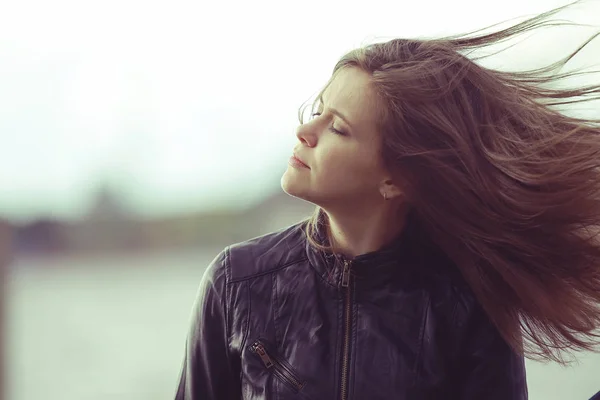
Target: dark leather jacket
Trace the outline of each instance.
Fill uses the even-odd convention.
[[[434,246],[407,228],[396,242],[379,251],[359,256],[349,261],[326,255],[308,244],[302,225],[298,224],[283,230],[228,247],[211,263],[202,280],[194,308],[176,400],[222,400],[229,399],[276,400],[309,399],[313,400],[388,399],[400,400],[443,399],[521,400],[528,398],[524,360],[509,348],[492,325],[453,265]]]

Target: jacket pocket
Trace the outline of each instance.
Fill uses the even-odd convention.
[[[267,370],[273,371],[274,375],[291,387],[294,391],[299,392],[304,387],[304,383],[292,369],[288,364],[284,362],[272,352],[268,348],[262,340],[256,340],[249,348],[251,352],[257,355]]]

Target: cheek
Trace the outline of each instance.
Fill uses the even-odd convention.
[[[328,181],[333,180],[338,181],[342,179],[350,182],[349,183],[363,184],[374,180],[380,175],[379,170],[379,166],[375,157],[371,152],[361,151],[339,151],[342,149],[336,149],[323,154],[320,164],[320,171],[323,178]]]

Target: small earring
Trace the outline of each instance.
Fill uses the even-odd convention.
[[[383,194],[384,200],[388,201],[386,200],[388,200],[387,195],[387,194],[385,191]]]

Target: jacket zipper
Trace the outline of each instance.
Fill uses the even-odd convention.
[[[263,343],[256,340],[250,349],[259,356],[267,369],[273,368],[273,372],[299,392],[302,389],[304,385],[295,375],[291,370],[282,363],[274,356],[270,355]]]
[[[350,262],[344,259],[344,265],[342,273],[342,280],[341,284],[343,288],[346,288],[345,292],[346,296],[345,305],[345,323],[344,336],[342,360],[341,393],[341,400],[347,400],[348,396],[348,382],[350,346],[351,318],[351,298],[350,275]]]

